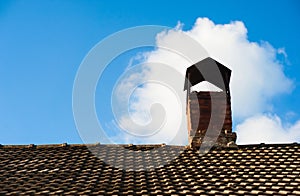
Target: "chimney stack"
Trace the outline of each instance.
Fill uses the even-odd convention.
[[[236,142],[236,134],[232,132],[231,98],[229,84],[231,74],[231,70],[220,63],[211,58],[207,58],[189,67],[186,71],[186,76],[184,90],[187,90],[187,97],[186,108],[188,127],[188,138],[190,147],[198,150],[201,146],[206,147],[212,146],[216,148],[237,148]],[[222,90],[221,92],[204,91],[196,92],[191,92],[191,87],[203,81],[206,81],[216,86]]]

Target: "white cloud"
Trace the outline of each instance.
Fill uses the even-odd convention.
[[[247,119],[241,124],[237,125],[236,130],[238,133],[238,138],[237,142],[240,144],[268,143],[287,143],[296,142],[300,140],[300,121],[297,121],[294,125],[290,125],[284,126],[281,120],[278,116],[274,115],[264,115],[260,114]]]
[[[282,66],[276,59],[277,50],[268,43],[264,42],[259,43],[255,42],[250,42],[247,37],[247,30],[243,23],[238,21],[223,25],[215,24],[207,18],[198,18],[193,28],[189,31],[187,33],[202,44],[208,51],[211,56],[225,65],[229,66],[232,70],[231,87],[234,117],[238,119],[243,119],[251,116],[257,113],[265,111],[270,108],[270,100],[275,96],[281,93],[291,92],[292,86],[292,82],[283,74]]]
[[[130,112],[130,116],[121,116],[121,124],[129,129],[132,123],[131,118],[135,118],[135,120],[141,124],[146,124],[152,120],[151,117],[166,120],[160,134],[154,134],[152,137],[141,140],[145,143],[165,143],[186,144],[187,140],[187,129],[184,110],[180,115],[179,100],[184,104],[185,96],[183,92],[183,87],[185,70],[193,62],[198,61],[208,56],[210,56],[232,69],[231,88],[233,116],[234,120],[242,123],[237,128],[239,143],[248,142],[252,143],[269,142],[292,141],[292,137],[299,137],[296,133],[300,128],[299,123],[287,128],[282,127],[280,118],[276,115],[272,116],[256,115],[267,112],[272,112],[272,98],[283,93],[289,93],[293,88],[293,84],[291,80],[284,75],[283,67],[277,59],[276,55],[279,54],[286,56],[284,49],[276,49],[267,42],[252,42],[247,39],[247,30],[243,22],[237,21],[226,24],[215,24],[210,20],[206,18],[198,18],[191,30],[183,31],[180,22],[174,29],[160,33],[157,37],[157,43],[158,48],[154,51],[145,53],[142,55],[145,59],[142,69],[146,70],[131,76],[125,77],[121,84],[116,88],[119,97],[128,97],[121,95],[127,94],[132,87],[137,85],[146,80],[153,79],[170,80],[166,82],[171,85],[172,88],[161,85],[144,85],[143,88],[138,88],[131,94],[134,100],[130,102],[131,107]],[[195,55],[187,57],[181,54],[195,53],[195,51],[191,51],[191,44],[183,38],[188,35],[197,41],[208,51],[209,55],[203,50],[196,51]],[[152,103],[160,103],[163,107],[165,112],[156,113],[155,117],[149,114]],[[164,72],[162,67],[169,67],[173,72],[168,75],[169,71]],[[255,142],[255,133],[261,133]],[[211,88],[204,84],[199,88]],[[156,65],[152,65],[156,63],[160,63],[168,66]],[[173,74],[180,74],[174,79]],[[178,122],[183,124],[183,126],[178,126]],[[141,141],[135,137],[134,141]],[[253,127],[256,131],[251,130]],[[166,116],[159,115],[166,114]]]

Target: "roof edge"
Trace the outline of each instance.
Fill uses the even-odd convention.
[[[256,147],[264,147],[262,146],[271,147],[275,147],[290,146],[300,146],[300,143],[294,142],[292,143],[271,143],[265,144],[267,143],[253,144],[246,144],[238,145],[239,148]]]
[[[102,145],[103,146],[112,146],[131,147],[159,147],[166,146],[166,144],[165,143],[159,144],[102,144],[98,143],[86,144],[74,144],[63,143],[59,144],[38,144],[40,145],[32,144],[19,144],[13,145],[15,144],[10,144],[6,145],[0,144],[0,148],[48,148],[67,147],[81,147],[85,146],[87,147],[98,146]],[[167,146],[173,146],[182,147],[184,146],[173,145],[169,145]]]
[[[23,145],[4,145],[0,144],[0,148],[48,148],[67,147],[84,147],[84,146],[88,147],[99,146],[99,145],[106,146],[113,146],[130,147],[150,147],[155,148],[159,147],[168,146],[183,148],[187,146],[175,145],[167,145],[163,143],[161,144],[102,144],[98,143],[90,144],[73,144],[63,143],[61,144],[45,144],[37,145],[33,144]],[[300,146],[300,143],[294,142],[292,143],[278,143],[268,144],[264,143],[256,144],[250,144],[236,145],[240,148],[255,147],[267,146],[265,147],[275,146],[273,147],[286,146]]]

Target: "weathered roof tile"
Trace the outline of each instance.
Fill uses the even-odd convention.
[[[91,145],[87,147],[83,145],[33,145],[11,146],[1,145],[0,150],[0,195],[31,194],[66,194],[97,195],[110,194],[114,195],[127,194],[147,195],[151,194],[160,195],[167,194],[182,195],[205,194],[209,195],[222,194],[295,194],[300,194],[300,144],[278,144],[270,145],[264,144],[239,146],[239,149],[217,150],[212,150],[205,154],[200,156],[197,151],[182,147],[162,145],[144,145],[140,146],[128,145],[121,149],[115,145]],[[166,163],[169,158],[175,156],[180,149],[185,149],[172,160]],[[125,168],[118,168],[113,166],[121,166],[125,164]],[[160,152],[154,150],[161,147]]]

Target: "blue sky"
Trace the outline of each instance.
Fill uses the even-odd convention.
[[[293,81],[294,88],[288,93],[273,97],[270,101],[274,107],[273,112],[282,119],[283,127],[294,123],[300,119],[300,106],[299,102],[300,94],[300,65],[299,51],[300,39],[300,27],[299,23],[300,13],[300,2],[291,0],[279,1],[174,1],[170,2],[150,1],[57,1],[35,1],[29,0],[11,1],[1,0],[0,5],[0,144],[26,144],[33,143],[37,144],[50,143],[82,143],[75,126],[72,111],[72,89],[77,70],[82,60],[92,47],[107,36],[122,29],[142,25],[159,25],[175,27],[179,21],[184,24],[183,30],[191,29],[198,17],[206,17],[218,24],[226,24],[237,20],[243,22],[248,31],[248,40],[255,42],[267,41],[275,48],[284,48],[287,55],[287,60],[282,55],[277,58],[282,62],[284,74]],[[131,52],[115,60],[119,66],[112,66],[112,70],[107,72],[111,82],[126,68]],[[98,109],[98,112],[106,113],[109,108]],[[108,116],[101,120],[109,121],[112,116]],[[111,84],[107,78],[107,88],[111,88]]]

